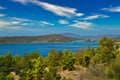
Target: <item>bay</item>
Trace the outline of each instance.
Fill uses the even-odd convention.
[[[77,49],[83,48],[87,48],[89,46],[96,48],[98,45],[98,43],[96,42],[86,42],[83,41],[79,42],[66,42],[60,43],[62,42],[56,43],[27,43],[13,44],[0,44],[0,55],[4,55],[7,53],[5,52],[10,52],[13,56],[17,54],[21,56],[25,54],[26,53],[33,53],[31,52],[36,51],[39,52],[43,57],[44,55],[44,57],[48,55],[48,54],[51,49],[55,49],[57,51],[62,51],[66,49],[67,49],[73,52],[76,52]]]

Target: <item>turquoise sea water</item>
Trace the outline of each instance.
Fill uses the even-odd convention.
[[[76,50],[82,48],[87,48],[85,47],[90,46],[95,48],[99,45],[98,44],[97,42],[68,42],[66,43],[31,43],[27,44],[29,43],[19,44],[0,44],[0,55],[4,55],[6,52],[10,52],[13,56],[17,54],[19,54],[21,56],[25,54],[26,53],[30,53],[34,51],[36,51],[40,52],[42,56],[47,56],[49,51],[52,49],[54,49],[58,51],[62,50],[62,51],[66,49],[67,49],[71,51],[76,52]]]

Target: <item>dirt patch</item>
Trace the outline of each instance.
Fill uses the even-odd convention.
[[[63,79],[64,77],[68,79],[69,78],[71,78],[73,80],[78,80],[78,77],[83,74],[87,73],[87,68],[79,66],[77,66],[77,70],[69,71],[68,70],[62,71],[61,70],[60,74]]]

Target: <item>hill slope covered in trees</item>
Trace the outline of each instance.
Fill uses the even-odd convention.
[[[51,50],[48,55],[48,56],[44,58],[37,52],[33,52],[30,54],[25,54],[22,56],[17,55],[12,57],[10,53],[6,53],[6,55],[2,56],[0,56],[0,80],[14,80],[15,76],[10,72],[15,73],[16,73],[17,77],[19,75],[20,80],[120,80],[120,55],[119,46],[114,46],[114,42],[113,40],[106,37],[103,37],[99,42],[99,46],[95,49],[89,46],[88,47],[87,49],[82,49],[79,51],[75,53],[72,52],[68,50],[56,52],[55,50]]]

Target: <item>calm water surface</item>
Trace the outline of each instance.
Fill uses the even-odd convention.
[[[40,52],[42,56],[47,56],[49,51],[52,49],[54,49],[58,51],[62,50],[63,51],[65,49],[67,49],[71,51],[76,52],[76,50],[82,48],[86,48],[87,46],[91,46],[95,48],[99,45],[98,44],[97,42],[68,42],[66,43],[32,43],[26,44],[28,43],[22,44],[0,44],[0,55],[4,55],[6,52],[10,52],[13,56],[17,54],[21,55],[21,56],[25,54],[26,53],[30,53],[34,51],[36,51]]]

